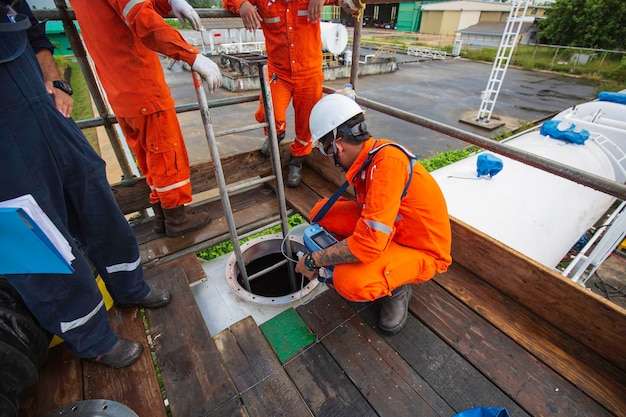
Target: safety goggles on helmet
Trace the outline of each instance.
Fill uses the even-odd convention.
[[[315,147],[319,141],[329,133],[339,128],[340,126],[353,117],[363,112],[359,105],[353,99],[341,94],[328,94],[316,103],[311,112],[309,119],[309,124],[312,137],[312,145]]]

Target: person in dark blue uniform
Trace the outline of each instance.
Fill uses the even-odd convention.
[[[53,58],[55,47],[47,36],[45,22],[39,22],[34,15],[28,3],[24,0],[9,2],[6,0],[0,0],[0,4],[5,6],[10,5],[17,14],[22,14],[28,17],[31,25],[26,31],[29,43],[36,55],[42,70],[47,90],[54,98],[56,108],[66,117],[70,117],[73,109],[73,101],[71,97],[73,91],[70,85],[60,75]]]
[[[119,338],[110,326],[106,309],[92,270],[92,264],[103,280],[117,305],[156,308],[168,305],[171,296],[168,291],[149,286],[143,279],[138,246],[134,233],[117,205],[105,175],[105,163],[92,148],[73,120],[65,117],[57,108],[45,85],[43,75],[36,56],[28,42],[25,29],[29,24],[27,16],[16,13],[0,4],[0,117],[0,202],[30,193],[68,241],[76,258],[72,263],[73,274],[5,275],[6,279],[12,284],[43,328],[61,337],[73,355],[116,368],[130,365],[140,357],[143,349],[141,343]]]

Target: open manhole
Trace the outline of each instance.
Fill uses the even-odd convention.
[[[290,279],[289,272],[290,263],[282,253],[286,250],[281,233],[274,235],[261,236],[244,243],[241,247],[242,255],[249,281],[251,291],[246,290],[234,252],[230,255],[226,268],[226,277],[229,285],[237,295],[247,301],[267,305],[277,305],[289,303],[304,297],[313,291],[320,281],[311,281],[296,273],[296,285],[294,289]],[[292,259],[297,259],[298,251],[307,252],[301,239],[289,235],[292,254],[286,254]]]

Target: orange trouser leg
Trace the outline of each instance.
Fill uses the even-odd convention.
[[[271,73],[268,80],[272,97],[272,101],[274,116],[274,120],[277,136],[286,131],[286,112],[290,102],[291,102],[293,89],[290,81],[282,79],[271,80]],[[262,123],[266,121],[263,100],[263,96],[260,94],[259,101],[259,106],[255,114],[255,118],[257,122]],[[264,128],[266,136],[268,131]]]
[[[434,276],[436,271],[436,261],[430,256],[415,249],[400,245],[392,241],[381,255],[374,262],[366,263],[342,264],[335,266],[333,274],[333,286],[342,297],[352,301],[372,301],[381,297],[391,295],[391,291],[402,285],[425,282]]]
[[[118,118],[119,123],[126,137],[127,142],[134,153],[139,167],[146,179],[147,183],[151,190],[150,199],[151,204],[160,202],[164,208],[171,208],[191,202],[191,188],[189,163],[187,151],[175,110],[171,109],[142,117],[130,118]]]
[[[311,111],[314,106],[322,97],[324,75],[320,70],[320,74],[301,80],[294,80],[293,106],[294,110],[296,140],[292,144],[290,148],[291,154],[295,156],[303,156],[308,155],[311,151],[311,135],[309,125],[309,119]]]
[[[362,263],[340,264],[335,266],[333,274],[333,286],[340,295],[349,300],[358,302],[371,301],[391,294],[393,290],[401,285],[424,282],[431,278],[435,275],[437,262],[434,258],[416,249],[400,245],[392,241],[375,261],[368,263]],[[341,240],[351,235],[360,216],[361,209],[355,200],[345,200],[341,198],[335,202],[326,215],[318,224]],[[314,217],[326,201],[325,199],[318,202],[311,211],[310,218]]]
[[[276,130],[277,136],[286,130],[286,113],[289,105],[293,98],[294,116],[294,127],[296,135],[296,139],[293,143],[290,149],[293,156],[301,156],[308,155],[311,150],[310,140],[311,136],[309,126],[309,119],[310,113],[314,105],[321,99],[323,88],[322,84],[324,79],[323,72],[319,74],[305,79],[294,80],[282,77],[279,77],[274,80],[271,79],[271,73],[268,74],[273,107]],[[260,100],[259,107],[255,113],[255,119],[260,123],[266,122],[263,103],[261,95]]]

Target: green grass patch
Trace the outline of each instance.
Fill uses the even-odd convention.
[[[197,252],[196,255],[202,259],[207,260],[215,259],[233,251],[232,241],[228,240],[207,249]],[[278,233],[282,231],[282,227],[280,224],[243,239],[239,239],[239,246],[246,242],[257,237],[265,235]],[[294,214],[288,218],[288,229],[304,223],[304,220],[300,214]]]
[[[91,96],[86,82],[79,65],[75,60],[64,56],[55,57],[55,61],[60,74],[69,81],[74,91],[72,98],[74,101],[73,106],[72,117],[75,121],[94,118],[94,113],[92,105]],[[99,155],[100,151],[97,135],[96,128],[82,129],[83,134]]]

